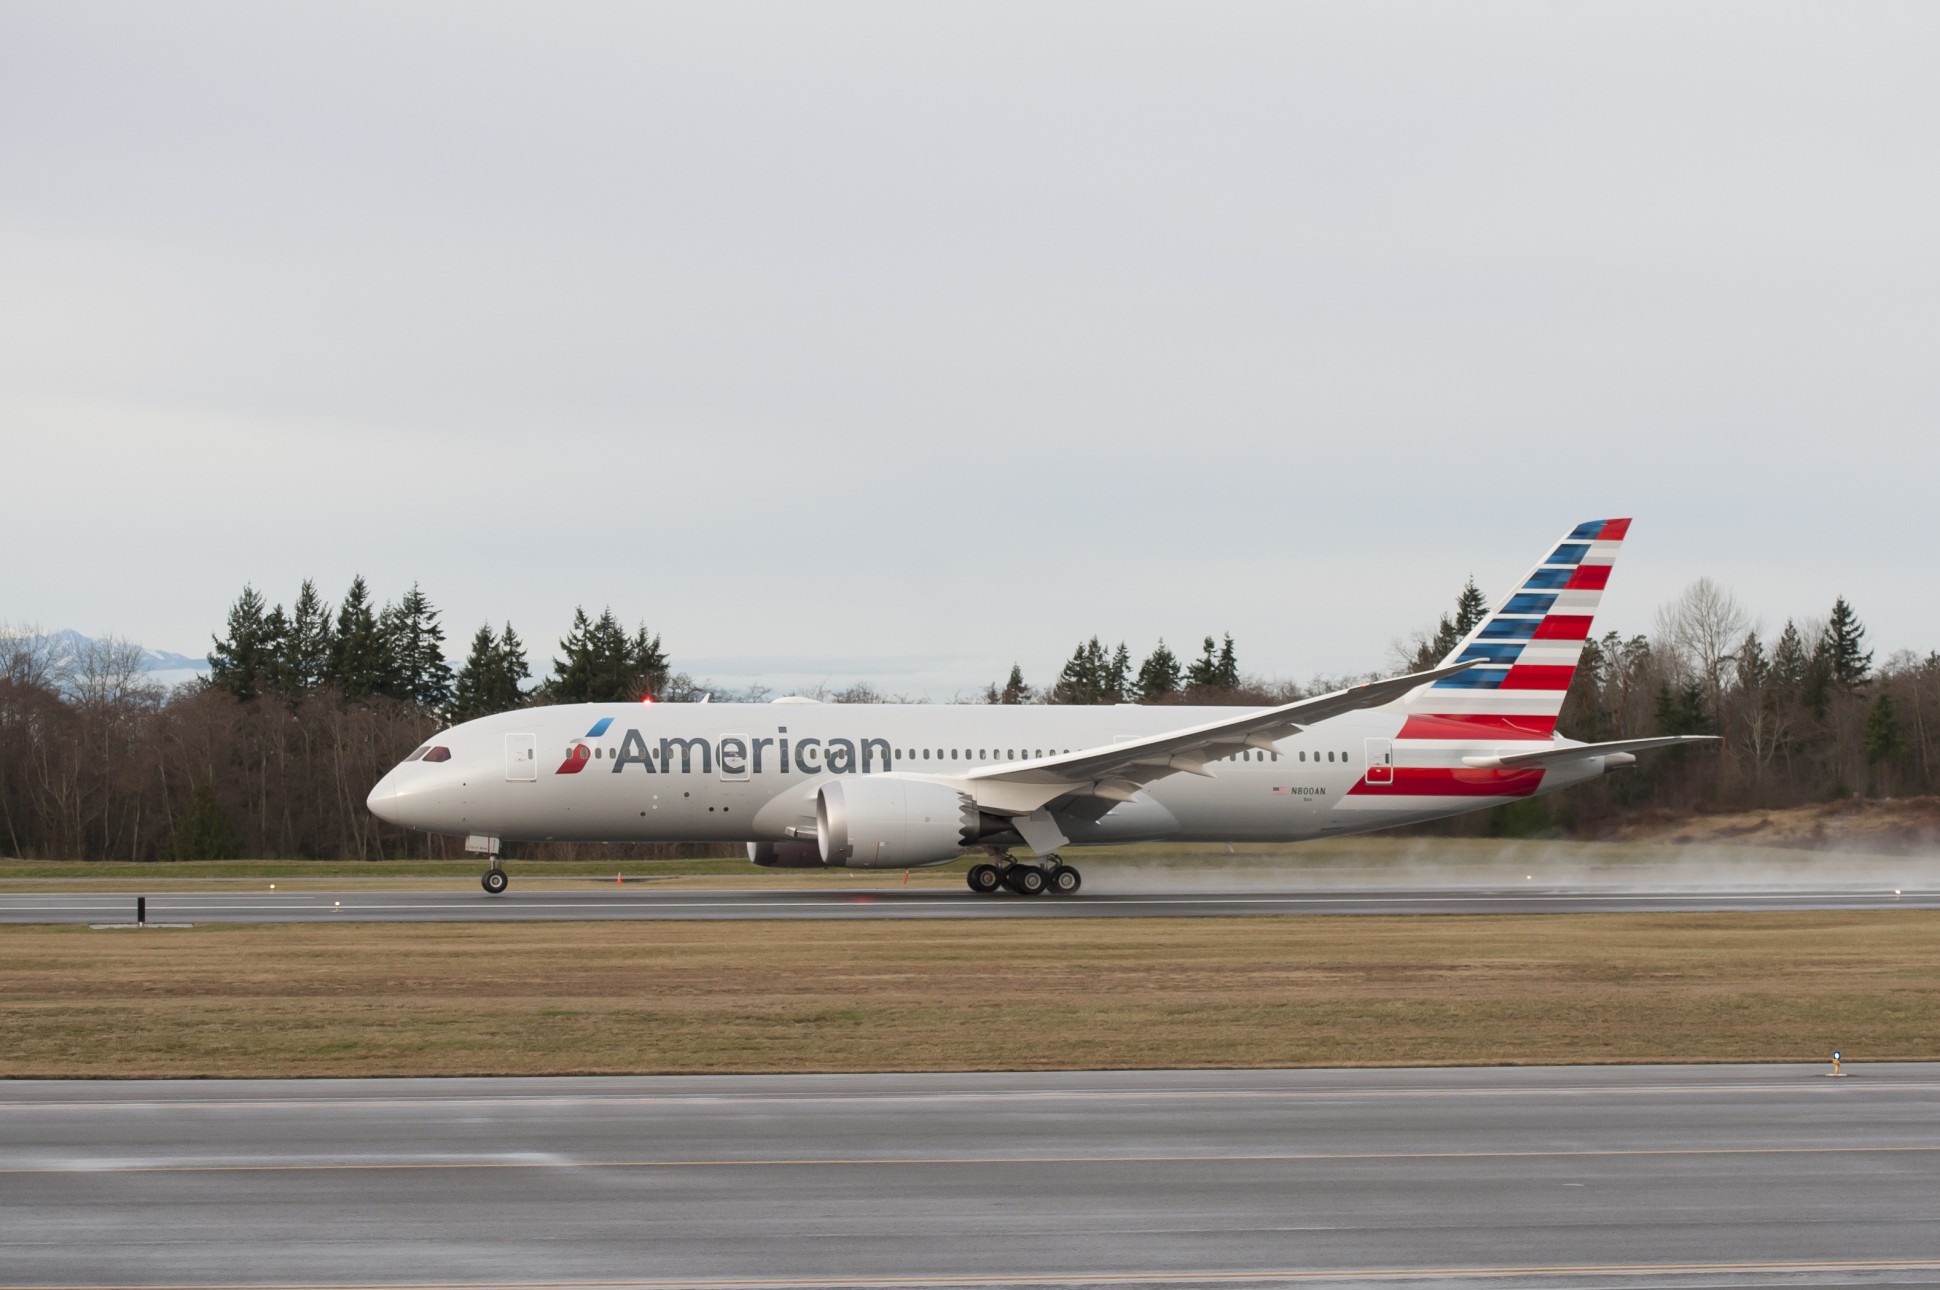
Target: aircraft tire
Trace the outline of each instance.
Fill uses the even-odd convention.
[[[1024,896],[1036,896],[1042,894],[1047,888],[1047,880],[1044,871],[1035,865],[1018,864],[1012,866],[1005,875],[1005,883],[1014,893]]]
[[[1082,884],[1082,876],[1076,868],[1059,863],[1050,873],[1047,888],[1048,894],[1063,896],[1075,895],[1080,889]]]
[[[989,895],[995,893],[1003,883],[1002,873],[995,865],[987,863],[978,863],[970,868],[966,876],[967,886],[978,895]]]
[[[487,894],[496,896],[504,893],[510,881],[504,870],[495,866],[486,871],[481,878],[481,885]]]

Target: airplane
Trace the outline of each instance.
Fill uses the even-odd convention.
[[[972,892],[1075,895],[1083,881],[1064,849],[1154,841],[1285,842],[1354,834],[1451,816],[1557,791],[1635,762],[1639,751],[1713,741],[1705,735],[1579,743],[1556,734],[1556,721],[1630,520],[1622,517],[1576,524],[1437,667],[1270,707],[823,704],[797,695],[762,703],[611,703],[528,707],[469,721],[438,734],[385,775],[367,797],[372,813],[399,826],[467,838],[467,848],[489,857],[481,885],[496,896],[509,884],[499,857],[502,841],[745,842],[754,865],[784,868],[915,869],[982,852],[965,876]]]

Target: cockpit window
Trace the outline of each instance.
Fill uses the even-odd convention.
[[[427,762],[444,762],[450,760],[451,752],[446,746],[432,746],[425,750],[422,759]]]
[[[409,756],[404,759],[406,763],[420,760],[429,752],[431,746],[428,745],[420,747],[412,752]]]

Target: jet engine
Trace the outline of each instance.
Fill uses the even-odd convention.
[[[824,867],[817,843],[807,841],[749,842],[748,847],[750,859],[757,866],[777,868],[820,868]]]
[[[817,841],[821,858],[826,865],[865,868],[902,868],[946,863],[956,858],[964,847],[975,842],[981,832],[979,812],[972,798],[945,785],[886,774],[830,780],[821,786],[816,797]]]

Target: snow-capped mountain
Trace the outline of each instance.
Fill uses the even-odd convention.
[[[141,668],[150,680],[167,688],[208,675],[210,668],[208,659],[188,656],[171,651],[149,649],[137,646],[141,655]],[[44,636],[51,660],[57,668],[68,666],[88,649],[99,645],[101,641],[70,628],[48,633]]]

